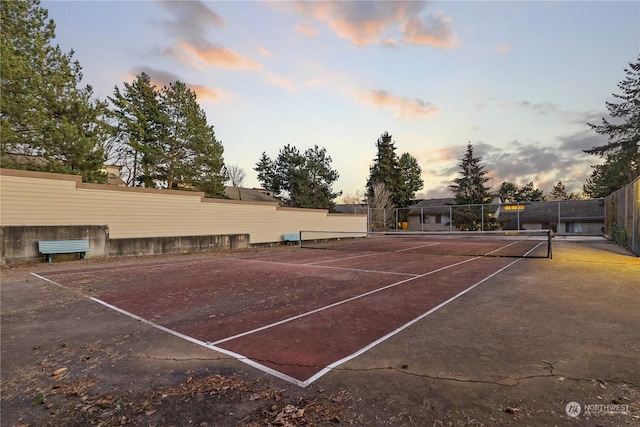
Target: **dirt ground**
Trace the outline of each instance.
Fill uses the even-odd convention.
[[[607,242],[559,241],[554,244],[554,259],[524,259],[410,327],[326,375],[305,389],[278,380],[224,355],[183,340],[93,302],[87,297],[45,282],[29,273],[60,269],[84,268],[96,264],[112,265],[114,270],[136,259],[95,260],[3,267],[1,281],[1,426],[324,426],[328,425],[465,426],[519,425],[528,426],[601,426],[640,425],[640,260]],[[214,254],[189,256],[224,256]]]

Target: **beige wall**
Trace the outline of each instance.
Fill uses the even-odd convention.
[[[249,233],[251,244],[282,241],[282,234],[306,230],[366,231],[367,223],[366,215],[329,214],[326,210],[279,208],[276,203],[235,201],[203,198],[203,193],[122,187],[96,184],[83,184],[77,176],[0,169],[0,225],[108,225],[111,239],[128,238],[231,234]]]

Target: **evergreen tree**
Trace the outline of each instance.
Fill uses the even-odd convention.
[[[617,85],[622,94],[612,94],[619,102],[606,102],[610,117],[617,119],[615,124],[602,117],[602,123],[598,125],[587,123],[591,128],[599,134],[608,136],[609,141],[606,145],[598,146],[585,151],[586,153],[593,154],[605,159],[604,164],[594,166],[592,173],[584,188],[586,194],[592,197],[604,197],[636,179],[640,174],[640,54],[635,64],[630,62],[630,68],[625,70],[627,77]]]
[[[222,144],[216,139],[213,127],[208,125],[206,115],[197,102],[196,94],[180,81],[170,83],[168,87],[158,90],[147,73],[141,73],[133,83],[124,83],[124,91],[114,88],[114,96],[110,98],[114,106],[113,112],[118,124],[116,128],[133,175],[132,184],[155,188],[188,189],[203,191],[209,197],[224,197],[224,168]]]
[[[483,210],[480,206],[469,206],[484,204],[489,202],[491,198],[488,187],[485,186],[489,179],[486,175],[488,174],[479,157],[474,157],[473,148],[469,141],[467,148],[467,152],[457,165],[461,168],[460,177],[455,179],[453,184],[449,187],[455,196],[455,201],[457,205],[465,205],[461,208],[457,208],[453,211],[453,215],[452,221],[454,225],[462,230],[476,231],[482,228],[489,229],[493,227],[494,219],[490,218],[488,210],[484,212],[484,219],[482,214]]]
[[[400,186],[398,190],[398,207],[406,207],[412,204],[415,196],[415,192],[421,190],[424,185],[421,175],[422,171],[416,159],[408,153],[403,153],[399,159],[400,179]]]
[[[518,189],[517,185],[511,182],[504,181],[501,185],[498,191],[500,197],[503,202],[515,202],[515,194],[517,193]]]
[[[562,181],[558,181],[554,186],[549,196],[549,200],[572,200],[579,199],[579,195],[572,192],[568,192],[565,185]]]
[[[208,125],[206,115],[197,102],[196,94],[180,81],[176,81],[163,89],[160,96],[164,112],[166,113],[166,125],[162,133],[162,156],[161,163],[162,177],[166,182],[167,188],[177,188],[181,185],[186,188],[192,188],[205,192],[207,196],[221,198],[224,194],[224,175],[223,148],[221,143],[217,141],[213,127]]]
[[[396,148],[391,136],[388,132],[384,132],[376,142],[377,154],[373,164],[370,168],[370,174],[366,186],[368,199],[373,196],[373,184],[378,183],[384,184],[385,190],[390,192],[392,196],[392,200],[395,206],[399,207],[400,203],[399,192],[401,176],[400,175],[400,166],[398,157],[395,151]]]
[[[37,0],[0,1],[2,68],[0,98],[0,117],[2,160],[3,167],[57,172],[82,175],[83,180],[91,182],[106,182],[106,175],[100,171],[106,158],[102,143],[106,136],[106,126],[103,117],[106,112],[106,104],[94,99],[92,86],[79,87],[83,76],[78,62],[73,60],[73,51],[66,54],[57,46],[51,44],[55,36],[55,25],[52,19],[47,21],[48,13]]]
[[[543,190],[535,189],[532,181],[524,186],[520,187],[510,182],[503,182],[498,192],[503,202],[519,202],[544,201],[544,195]]]
[[[280,186],[279,182],[276,182],[275,165],[271,158],[265,153],[267,152],[262,152],[261,157],[254,169],[257,173],[257,180],[261,183],[262,187],[266,189],[271,190],[277,195],[280,191]]]
[[[308,186],[309,195],[303,203],[306,207],[317,208],[325,208],[333,211],[335,207],[334,199],[342,194],[342,192],[333,192],[332,187],[333,183],[340,177],[336,170],[331,169],[332,158],[327,154],[325,147],[321,148],[316,145],[314,147],[305,151],[305,168],[307,172]]]
[[[121,147],[132,175],[128,181],[131,185],[155,188],[157,181],[161,179],[161,173],[159,169],[160,160],[162,156],[162,128],[166,126],[168,119],[162,110],[158,89],[151,82],[150,76],[145,73],[140,73],[132,83],[125,82],[123,92],[116,85],[113,97],[108,98],[114,106],[112,111],[117,122],[114,128],[121,143]]]
[[[384,184],[385,191],[390,192],[393,204],[400,208],[409,206],[412,202],[415,196],[415,192],[423,188],[423,182],[421,176],[421,169],[416,159],[408,153],[404,153],[399,157],[397,157],[395,144],[388,132],[384,132],[376,142],[377,154],[373,164],[370,168],[370,174],[366,185],[367,191],[367,198],[373,197],[373,184],[378,183]]]
[[[481,163],[481,158],[474,157],[472,144],[469,142],[467,148],[467,152],[457,165],[461,168],[460,177],[454,180],[454,184],[449,187],[454,194],[456,203],[460,205],[479,204],[490,202],[490,195],[489,188],[484,185],[490,180],[487,176],[488,173],[485,168]]]
[[[302,153],[294,146],[286,145],[275,160],[271,160],[267,154],[263,152],[261,158],[254,169],[258,172],[258,178],[262,186],[273,190],[275,195],[281,199],[290,207],[304,208],[325,209],[333,210],[335,206],[334,199],[339,196],[342,192],[333,192],[332,186],[339,176],[338,172],[331,168],[331,157],[327,155],[326,149],[317,146]]]

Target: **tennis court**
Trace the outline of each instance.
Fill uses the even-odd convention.
[[[314,236],[300,247],[286,247],[230,252],[222,256],[173,258],[171,262],[146,260],[114,269],[100,266],[33,274],[41,279],[81,293],[104,305],[194,343],[234,357],[241,361],[304,388],[323,375],[405,329],[434,311],[519,262],[530,262],[522,257],[545,257],[551,253],[548,240],[528,235],[517,240],[510,236],[483,236],[477,239],[439,238],[406,235],[388,238],[362,239],[342,235],[340,239]],[[322,250],[311,250],[315,241]]]

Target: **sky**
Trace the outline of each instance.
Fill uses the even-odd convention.
[[[504,180],[522,185],[529,182],[548,193],[560,179],[570,191],[580,191],[598,158],[582,151],[608,141],[587,126],[607,116],[606,102],[612,102],[628,66],[640,55],[640,2],[592,1],[164,1],[42,1],[41,5],[56,23],[56,42],[64,52],[73,51],[83,70],[83,84],[91,85],[97,98],[105,99],[144,71],[159,88],[179,79],[192,89],[224,149],[224,163],[241,167],[246,172],[245,187],[260,187],[254,168],[264,151],[273,160],[287,143],[303,152],[316,145],[325,148],[340,176],[332,188],[347,197],[363,193],[376,152],[376,141],[385,131],[392,135],[398,156],[406,152],[417,158],[425,185],[416,198],[452,197],[448,187],[459,174],[458,164],[470,142],[489,174],[489,185],[495,192]]]

